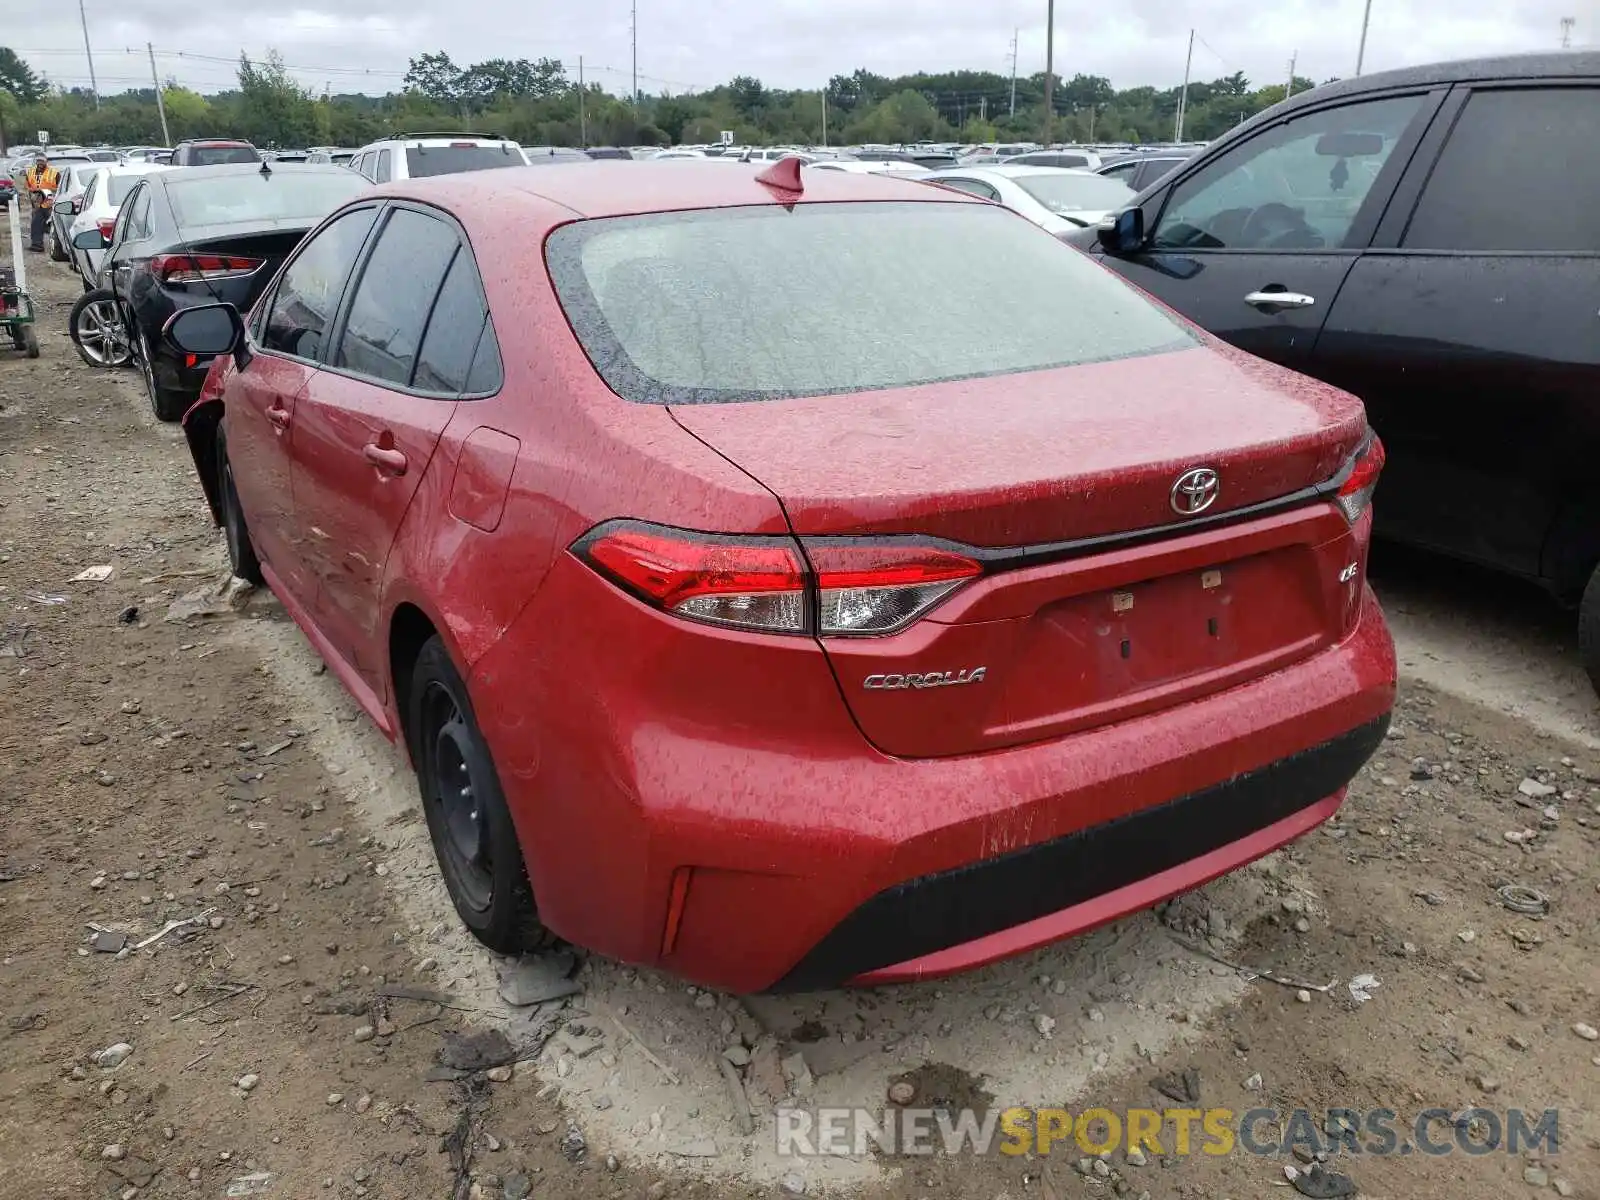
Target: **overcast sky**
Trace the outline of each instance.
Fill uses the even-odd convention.
[[[399,87],[409,56],[443,48],[461,65],[492,57],[559,57],[575,75],[581,54],[588,78],[626,95],[630,65],[630,0],[529,4],[508,0],[341,0],[195,4],[192,0],[85,0],[99,84],[107,93],[150,82],[145,42],[154,42],[159,75],[208,92],[231,84],[238,53],[276,48],[308,88],[381,93]],[[884,75],[967,68],[1009,72],[1013,29],[1020,29],[1018,68],[1023,75],[1044,70],[1046,0],[638,0],[638,71],[642,90],[698,91],[743,73],[780,87],[813,87],[859,66]],[[1180,84],[1189,27],[1196,29],[1193,77],[1206,80],[1241,70],[1256,84],[1284,79],[1292,53],[1298,55],[1297,73],[1318,80],[1354,72],[1364,0],[1121,0],[1057,0],[1056,70],[1104,75],[1117,87]],[[1600,45],[1600,0],[1373,0],[1366,71],[1441,59],[1559,47],[1562,16],[1575,17],[1574,46]],[[69,0],[22,0],[8,9],[7,38],[34,67],[65,86],[88,84],[77,6]]]

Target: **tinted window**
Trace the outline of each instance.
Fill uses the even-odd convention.
[[[1137,190],[1141,190],[1165,177],[1187,160],[1179,158],[1159,158],[1147,160],[1142,164],[1134,186]]]
[[[89,179],[83,195],[81,208],[86,209],[91,206],[97,193],[101,175],[97,173]]]
[[[502,383],[502,367],[497,341],[492,324],[486,321],[467,380],[465,391],[469,394],[485,394],[497,391]]]
[[[1094,262],[998,207],[960,203],[912,202],[749,207],[581,221],[558,228],[547,241],[548,260],[565,312],[601,377],[623,398],[655,403],[695,403],[848,392],[1043,369],[1193,346],[1195,340],[1178,322]],[[950,247],[961,247],[961,270],[949,270]]]
[[[186,149],[184,157],[184,165],[203,166],[244,163],[255,164],[261,161],[259,154],[249,146],[224,147],[218,146],[192,146]]]
[[[125,204],[120,207],[112,233],[112,245],[114,246],[126,237],[131,220],[133,205]]]
[[[485,145],[409,147],[406,152],[408,175],[412,178],[525,165],[525,160],[517,148],[508,144]]]
[[[344,214],[308,241],[284,272],[271,303],[271,312],[262,336],[263,348],[310,359],[320,359],[324,338],[331,323],[351,269],[376,216],[376,208],[363,208]]]
[[[422,390],[455,394],[464,390],[487,313],[486,304],[471,253],[463,247],[452,262],[433,308],[418,357],[413,386]]]
[[[342,170],[313,168],[299,170],[284,168],[264,174],[257,171],[189,179],[186,173],[169,175],[167,192],[179,226],[209,225],[276,220],[302,220],[311,225],[370,186],[365,181]]]
[[[1403,243],[1408,248],[1489,251],[1531,251],[1600,252],[1600,158],[1573,140],[1576,131],[1600,129],[1600,88],[1545,88],[1475,92],[1464,108],[1419,201]]]
[[[126,236],[131,239],[138,239],[150,236],[152,231],[150,221],[151,199],[152,189],[147,186],[137,190],[133,204],[133,210],[126,229]]]
[[[1318,249],[1341,246],[1378,175],[1422,103],[1422,95],[1352,104],[1310,113],[1273,128],[1220,155],[1175,188],[1154,233],[1154,246],[1172,248]]]
[[[354,294],[334,364],[378,380],[404,386],[409,383],[418,348],[434,297],[458,247],[457,232],[444,222],[410,209],[396,209],[391,213],[368,260]]]
[[[375,181],[380,183],[389,181],[391,177],[391,150],[386,149],[379,151],[375,175]]]

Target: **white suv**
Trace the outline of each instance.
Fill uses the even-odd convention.
[[[419,133],[404,134],[374,142],[360,149],[349,163],[350,167],[377,183],[527,164],[527,158],[517,142],[495,136],[464,133]]]

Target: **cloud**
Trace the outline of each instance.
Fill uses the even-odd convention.
[[[90,35],[102,89],[109,92],[149,83],[148,42],[155,44],[157,73],[203,91],[231,86],[237,54],[277,48],[302,82],[318,90],[383,92],[398,87],[410,56],[443,48],[462,64],[493,57],[557,57],[575,73],[581,54],[587,78],[625,95],[631,78],[630,0],[531,7],[508,0],[471,0],[466,12],[418,0],[353,0],[283,9],[193,5],[186,0],[122,0],[105,16],[92,16]],[[1021,75],[1044,70],[1046,0],[924,0],[916,6],[897,0],[641,0],[638,12],[638,71],[642,89],[701,90],[740,74],[755,75],[773,87],[811,87],[859,67],[884,75],[961,69],[1010,71],[1010,43],[1016,30]],[[1168,0],[1057,0],[1055,52],[1057,72],[1105,75],[1117,86],[1176,86],[1182,78],[1190,24],[1196,29],[1193,77],[1206,80],[1241,70],[1257,85],[1283,79],[1294,54],[1297,74],[1318,80],[1353,74],[1364,0],[1194,0],[1179,13]],[[1450,58],[1556,48],[1562,15],[1576,15],[1575,45],[1600,45],[1600,7],[1591,0],[1455,0],[1446,8],[1428,0],[1373,0],[1366,71]],[[86,86],[88,71],[74,5],[26,0],[13,24],[23,57],[59,83]]]

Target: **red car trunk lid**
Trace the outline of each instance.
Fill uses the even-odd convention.
[[[776,493],[797,536],[920,534],[987,549],[1048,546],[1175,526],[1149,541],[1107,549],[1069,546],[1015,569],[999,554],[985,577],[958,590],[928,616],[890,637],[822,638],[849,707],[869,740],[888,753],[911,757],[963,754],[1055,736],[1197,697],[1279,668],[1344,636],[1353,621],[1364,575],[1365,525],[1353,531],[1329,501],[1187,530],[1183,524],[1265,504],[1329,480],[1358,447],[1366,429],[1359,401],[1250,357],[1209,346],[1176,353],[901,390],[753,403],[674,406],[676,420]],[[1202,515],[1176,512],[1173,491],[1177,478],[1197,466],[1216,471],[1221,486]]]

